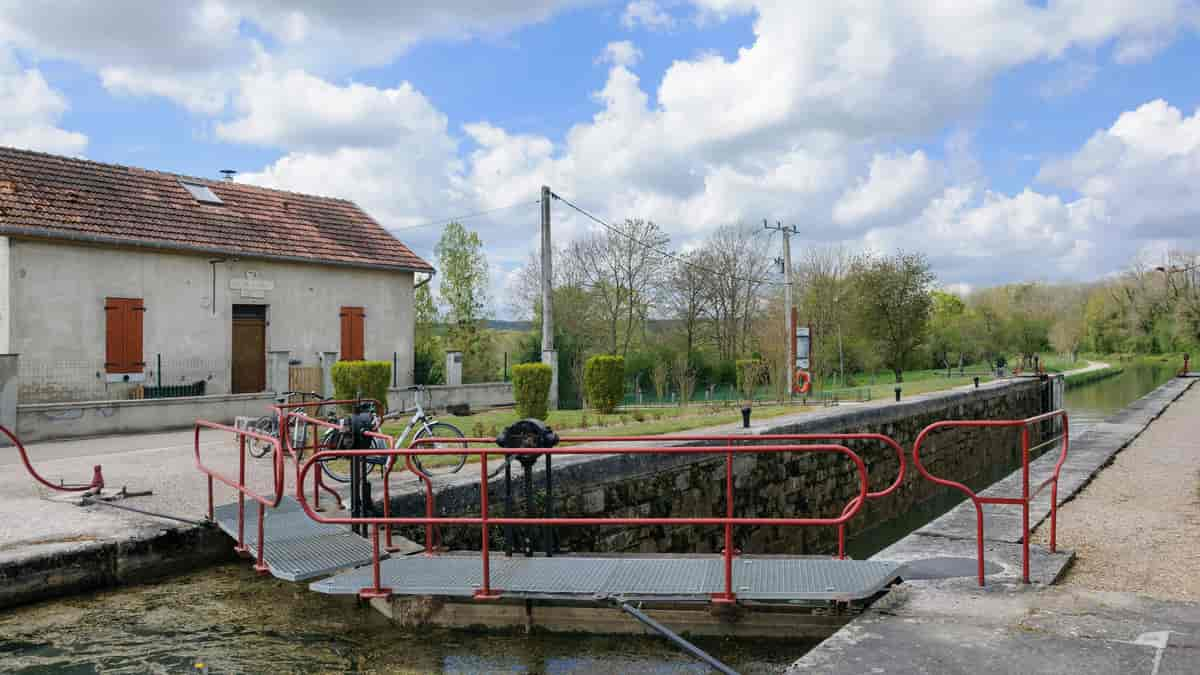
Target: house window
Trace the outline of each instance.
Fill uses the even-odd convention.
[[[364,360],[364,322],[365,312],[363,307],[342,307],[340,312],[341,328],[341,348],[340,359],[347,361]]]
[[[110,298],[105,299],[106,329],[106,349],[105,368],[107,373],[141,373],[146,365],[143,359],[143,315],[145,311],[143,300],[139,298]]]

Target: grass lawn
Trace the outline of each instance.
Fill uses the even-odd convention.
[[[609,436],[670,434],[741,421],[740,403],[732,402],[727,404],[693,405],[686,408],[670,407],[624,409],[610,415],[600,415],[593,411],[569,410],[551,411],[547,423],[557,432],[563,435]],[[468,416],[440,415],[437,420],[453,424],[470,437],[494,437],[503,429],[519,419],[514,409],[488,411]],[[903,395],[908,396],[972,384],[973,376],[947,378],[944,371],[911,371],[904,374]],[[814,409],[798,405],[778,405],[765,402],[755,404],[752,419],[760,420]],[[894,397],[892,377],[889,373],[878,377],[876,385],[871,385],[872,399]],[[424,466],[434,466],[454,462],[453,457],[430,457],[422,460]],[[403,430],[403,424],[389,424],[384,427],[384,433],[397,434]],[[981,376],[981,382],[993,379]]]

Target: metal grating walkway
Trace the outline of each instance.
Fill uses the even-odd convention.
[[[711,594],[724,591],[724,569],[721,557],[657,557],[617,558],[570,556],[532,558],[495,556],[491,558],[491,586],[509,598],[525,598],[593,600],[609,598],[684,601],[709,601]],[[894,562],[763,556],[742,556],[734,560],[733,574],[734,590],[740,600],[783,601],[795,600],[848,601],[870,597],[898,578],[900,565]],[[381,582],[396,595],[468,597],[482,584],[482,565],[479,557],[450,555],[434,556],[415,555],[381,562]],[[328,594],[352,594],[372,585],[372,568],[368,566],[309,584],[312,590]]]
[[[263,556],[273,576],[293,582],[311,579],[372,562],[372,548],[369,541],[354,534],[342,526],[318,523],[309,518],[294,497],[284,497],[276,509],[266,509]],[[214,508],[215,520],[219,527],[233,538],[237,539],[238,517],[238,503],[231,503]],[[244,538],[246,545],[253,551],[257,551],[258,519],[258,504],[248,499],[245,509]]]

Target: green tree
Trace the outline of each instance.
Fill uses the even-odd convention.
[[[498,366],[491,334],[485,327],[485,321],[489,318],[488,301],[489,268],[482,242],[477,233],[466,229],[460,224],[455,222],[447,225],[435,249],[442,275],[439,292],[448,329],[448,347],[463,352],[463,381],[478,382],[495,378]]]
[[[936,364],[945,368],[949,377],[952,365],[956,360],[961,369],[966,357],[966,339],[967,333],[965,327],[966,304],[956,295],[942,291],[933,291],[932,296],[932,305],[929,342],[930,350]]]
[[[853,264],[852,279],[857,322],[863,333],[873,341],[882,364],[894,373],[897,384],[903,381],[903,372],[927,337],[932,300],[931,288],[936,279],[924,254],[900,252],[892,256],[880,257],[868,254],[858,257]]]
[[[444,350],[438,337],[435,332],[435,327],[438,321],[438,312],[428,283],[414,290],[414,358],[413,377],[416,384],[439,384],[444,382]]]

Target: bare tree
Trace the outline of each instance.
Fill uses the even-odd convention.
[[[679,403],[681,407],[689,404],[694,391],[696,379],[696,374],[690,363],[687,355],[682,354],[677,357],[673,370],[673,374],[680,396]]]
[[[738,225],[727,225],[719,228],[706,240],[694,261],[701,273],[705,288],[703,297],[706,315],[711,319],[714,339],[721,358],[733,359],[747,351],[753,320],[763,301],[762,293],[766,285],[765,277],[768,270],[769,261],[766,251],[767,238],[759,236],[760,230]]]
[[[647,316],[666,268],[666,257],[660,253],[669,243],[669,238],[654,222],[637,219],[628,219],[611,229],[592,234],[576,240],[567,248],[566,257],[596,300],[596,307],[607,328],[607,345],[609,353],[626,355],[639,323]]]
[[[701,320],[704,314],[706,285],[705,273],[699,267],[701,255],[695,251],[682,256],[671,267],[666,279],[663,296],[663,304],[669,316],[679,322],[685,333],[686,354],[690,356],[694,351]]]

